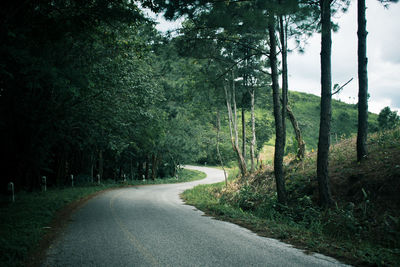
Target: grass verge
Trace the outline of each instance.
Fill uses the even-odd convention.
[[[277,201],[272,167],[268,166],[247,177],[231,178],[227,188],[224,184],[202,185],[186,191],[181,195],[187,204],[193,205],[210,216],[235,223],[251,230],[262,236],[275,238],[310,252],[316,252],[331,256],[343,262],[358,266],[398,266],[400,259],[400,176],[400,128],[395,130],[371,135],[368,142],[369,156],[361,163],[356,162],[355,138],[347,139],[332,147],[330,158],[330,176],[333,195],[336,205],[329,209],[323,209],[318,206],[318,188],[316,180],[316,152],[310,153],[302,163],[289,163],[285,166],[286,182],[289,200],[286,206],[279,205]]]
[[[198,171],[182,169],[179,173],[179,179],[174,178],[160,179],[141,181],[130,181],[123,183],[117,183],[108,181],[100,185],[90,185],[78,186],[71,188],[59,188],[49,189],[45,192],[37,192],[29,193],[21,192],[16,195],[16,201],[13,203],[1,203],[0,208],[0,266],[24,266],[28,265],[33,266],[40,264],[40,258],[44,256],[45,251],[61,228],[67,224],[70,214],[77,208],[95,195],[104,191],[120,187],[153,184],[179,183],[197,180],[205,178],[205,174]]]

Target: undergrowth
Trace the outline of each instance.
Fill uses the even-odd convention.
[[[356,153],[355,138],[346,139],[331,148],[329,170],[335,206],[329,209],[323,209],[318,206],[318,195],[316,177],[316,152],[309,153],[303,162],[297,163],[290,158],[286,158],[285,163],[286,184],[289,198],[287,205],[280,205],[277,200],[272,166],[265,166],[260,170],[246,177],[239,177],[230,181],[227,188],[223,184],[200,186],[184,192],[183,197],[186,201],[213,216],[245,226],[263,236],[274,237],[309,251],[317,252],[332,256],[347,263],[362,266],[397,266],[400,260],[400,129],[372,134],[368,141],[369,155],[362,163],[356,163]]]
[[[39,242],[50,227],[58,212],[68,205],[74,202],[87,197],[97,192],[117,187],[135,185],[186,182],[205,178],[205,174],[198,171],[182,169],[179,173],[179,178],[156,179],[154,180],[116,182],[113,180],[107,180],[102,184],[87,184],[73,187],[57,188],[50,188],[45,192],[35,192],[31,193],[21,192],[16,195],[14,203],[4,203],[4,197],[0,207],[0,266],[23,266],[29,254],[38,248]]]

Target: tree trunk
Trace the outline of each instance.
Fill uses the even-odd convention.
[[[246,133],[245,116],[245,109],[242,102],[241,114],[242,112],[242,153],[244,161],[246,162]]]
[[[233,121],[234,130],[235,138],[235,144],[236,148],[239,148],[239,138],[237,122],[237,111],[236,98],[235,79],[234,72],[232,69],[232,101],[234,114]],[[239,149],[238,150],[239,152]]]
[[[95,160],[95,156],[93,151],[91,151],[90,154],[90,175],[91,181],[93,184],[94,180],[94,170]]]
[[[282,49],[281,53],[282,61],[282,118],[283,140],[283,149],[285,148],[286,140],[286,118],[288,98],[288,75],[287,52],[287,29],[285,24],[284,23],[283,19],[283,15],[279,15],[279,32],[281,45]]]
[[[224,85],[224,89],[227,107],[228,113],[229,123],[231,142],[232,146],[237,158],[240,171],[243,177],[247,172],[246,165],[239,148],[238,143],[238,135],[236,119],[233,118],[231,102],[230,101],[231,96],[228,94],[227,87],[228,86]],[[233,94],[232,98],[234,99],[234,86],[233,89]],[[235,106],[236,102],[234,100],[234,106],[235,110],[236,110]],[[235,136],[233,136],[233,130],[234,128],[234,132]]]
[[[331,0],[320,0],[321,16],[321,24],[322,28],[321,33],[321,100],[320,123],[317,162],[317,175],[319,190],[320,205],[325,206],[330,206],[333,202],[331,196],[329,178],[328,168],[330,140],[331,116],[331,102],[332,94],[331,89],[332,85],[331,78],[331,10],[330,6]]]
[[[133,172],[134,174],[133,167],[133,160],[131,157],[130,162],[130,179],[133,180]]]
[[[137,169],[138,173],[138,180],[142,180],[143,178],[143,162],[140,158],[138,161],[138,171]]]
[[[295,132],[297,143],[298,141],[298,148],[296,158],[300,160],[304,159],[305,149],[305,144],[303,140],[301,135],[301,131],[298,125],[296,118],[291,110],[288,105],[288,74],[287,51],[287,24],[284,23],[283,15],[280,15],[280,38],[282,50],[281,57],[282,55],[282,106],[283,104],[282,111],[283,125],[284,143],[284,147],[286,142],[286,117],[288,116]]]
[[[99,166],[98,170],[99,172],[100,178],[103,179],[103,162],[104,164],[103,159],[103,151],[101,150],[99,150],[99,156],[98,154],[99,158],[98,157]]]
[[[283,121],[280,104],[279,90],[278,73],[277,62],[276,47],[275,24],[275,17],[271,16],[269,20],[268,27],[269,36],[270,42],[270,56],[271,76],[272,80],[273,102],[273,110],[275,121],[275,125],[276,139],[275,143],[274,164],[274,171],[276,182],[277,192],[278,198],[278,202],[282,204],[286,204],[286,194],[283,167],[284,144],[283,137]]]
[[[357,147],[357,161],[359,162],[364,159],[367,155],[367,145],[366,143],[368,131],[368,86],[367,63],[368,61],[367,56],[366,45],[367,41],[366,20],[366,11],[365,0],[358,0],[358,5],[357,9],[358,13],[358,77],[359,81],[358,120]]]
[[[149,159],[150,158],[146,157],[145,166],[145,179],[147,180],[149,177],[149,168],[150,170],[149,165]]]
[[[217,153],[220,163],[221,166],[224,172],[225,182],[226,187],[228,184],[227,175],[225,170],[223,161],[222,156],[220,152],[219,146],[220,132],[220,114],[218,109],[217,112],[217,138],[216,145]]]
[[[56,178],[55,176],[56,181],[56,185],[59,186],[63,185],[65,176],[66,176],[66,156],[63,148],[59,148],[61,149],[56,153],[56,159],[57,163],[56,164]]]
[[[252,138],[250,147],[251,161],[251,172],[254,172],[255,170],[255,161],[254,163],[255,157],[256,138],[255,123],[255,90],[253,87],[250,93],[251,99],[251,116],[252,134]]]
[[[154,152],[152,155],[152,180],[156,180],[155,179],[157,176],[157,172],[158,158],[156,154]]]
[[[292,111],[288,105],[287,108],[287,113],[293,127],[295,134],[296,140],[298,144],[298,148],[297,152],[296,157],[300,161],[304,159],[305,151],[305,144],[302,137],[300,128],[299,127],[298,123]]]
[[[234,148],[235,152],[237,155],[242,175],[244,177],[247,173],[247,169],[245,160],[243,154],[240,150],[239,143],[239,138],[237,120],[237,111],[236,98],[235,79],[234,72],[232,69],[232,97],[234,112],[234,116],[233,120],[235,137],[235,144]]]

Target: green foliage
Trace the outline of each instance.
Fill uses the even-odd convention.
[[[400,117],[397,113],[396,111],[391,111],[389,107],[384,107],[380,112],[378,116],[379,129],[382,130],[386,130],[393,129],[400,125]]]

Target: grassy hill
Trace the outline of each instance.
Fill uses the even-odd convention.
[[[320,108],[320,97],[312,94],[290,91],[289,94],[289,104],[299,124],[303,138],[306,144],[306,151],[316,150],[318,143],[319,128]],[[344,103],[336,100],[332,100],[331,144],[339,143],[340,140],[354,136],[357,132],[357,124],[358,116],[357,105]],[[286,121],[287,130],[286,153],[295,153],[297,148],[293,129],[289,120]],[[265,145],[261,152],[261,159],[268,162],[272,161],[274,148],[274,138],[272,137]],[[261,109],[257,110],[259,117],[262,113],[264,117],[268,119],[273,128],[272,103],[268,103],[265,109]],[[378,131],[378,115],[373,113],[369,113],[368,121],[370,133]]]
[[[307,151],[316,150],[318,142],[320,110],[320,97],[311,94],[289,91],[289,104],[299,124],[306,147]],[[264,162],[271,162],[273,157],[275,139],[274,138],[274,122],[272,100],[269,93],[263,92],[259,96],[255,111],[256,119],[256,125],[257,145],[260,150],[260,159]],[[332,100],[331,144],[334,144],[345,138],[351,137],[357,133],[357,106],[353,104],[349,104],[336,100]],[[221,138],[220,149],[225,158],[226,163],[232,162],[231,166],[235,165],[236,159],[230,143],[229,130],[227,115],[223,108],[221,123]],[[216,157],[215,144],[209,140],[203,144],[205,144],[204,150],[207,151],[198,163],[204,164],[205,162],[218,165],[220,160]],[[286,121],[287,129],[286,154],[291,153],[296,153],[297,147],[293,128],[288,118]],[[251,140],[251,115],[248,109],[245,113],[246,119],[246,126],[247,158],[249,159],[250,144]],[[377,114],[369,113],[369,133],[376,132],[378,128]],[[239,138],[242,139],[241,135],[242,131],[240,106],[238,109],[238,124]],[[209,138],[215,138],[215,133],[210,133]]]
[[[298,121],[308,150],[315,149],[317,148],[319,128],[320,107],[320,97],[310,94],[290,91],[289,94],[289,103]],[[341,138],[349,137],[353,134],[357,133],[357,105],[349,104],[336,100],[332,100],[332,109],[331,140],[332,143],[337,143]],[[378,130],[377,114],[369,113],[369,131],[374,132]],[[293,131],[288,120],[288,142],[290,143],[293,135]]]

